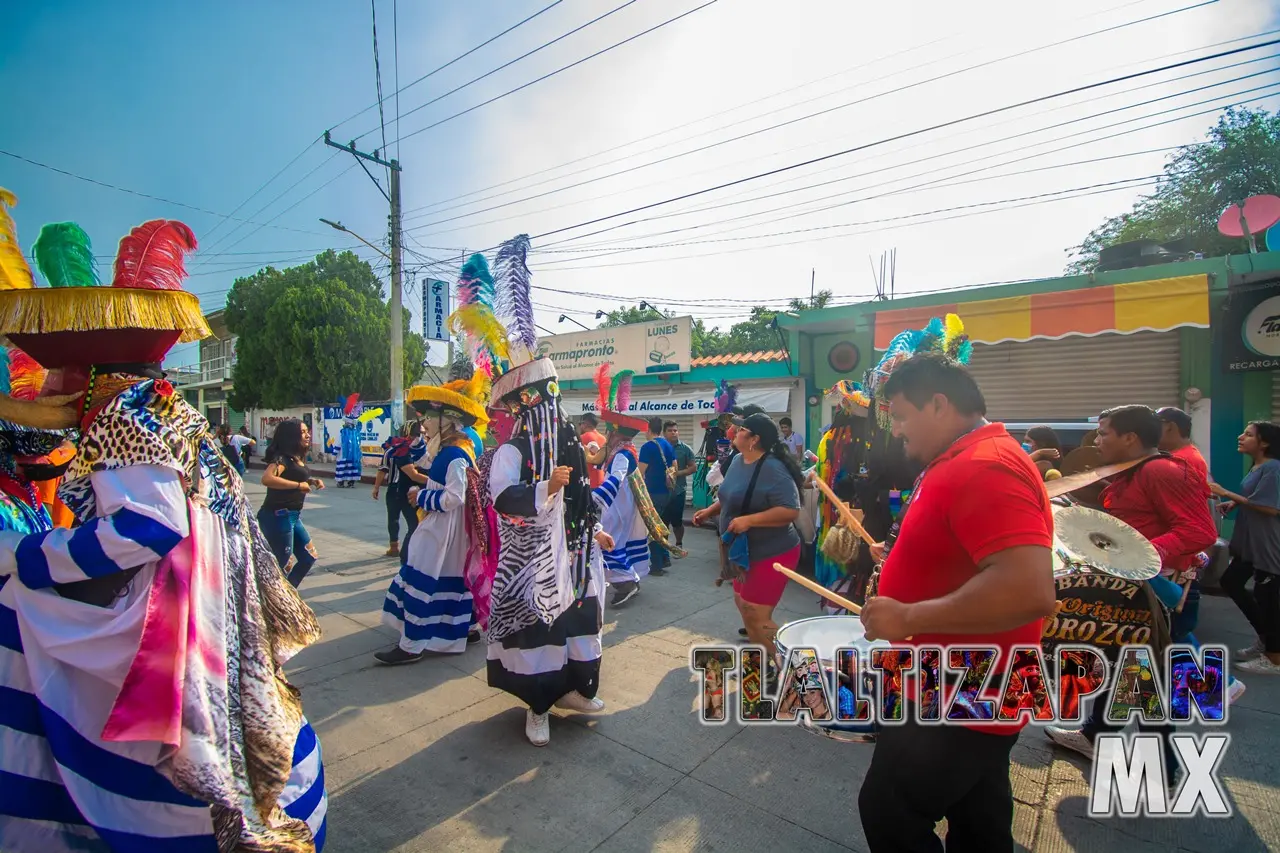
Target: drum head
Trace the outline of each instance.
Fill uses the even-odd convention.
[[[811,617],[786,624],[779,629],[775,642],[780,658],[792,649],[801,648],[814,648],[821,660],[828,663],[833,662],[836,648],[853,647],[863,650],[892,645],[885,641],[871,641],[866,638],[866,634],[859,617],[854,615],[836,615]]]

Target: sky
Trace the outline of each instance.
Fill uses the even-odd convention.
[[[1014,2],[859,4],[838,0],[454,0],[287,0],[209,4],[46,2],[6,10],[6,50],[0,53],[0,184],[16,193],[19,239],[28,250],[45,222],[75,220],[89,233],[106,279],[118,240],[141,221],[161,217],[187,221],[201,242],[187,283],[208,311],[221,307],[234,280],[261,267],[301,264],[325,248],[352,248],[388,280],[388,264],[377,252],[318,221],[336,220],[375,244],[386,245],[388,172],[368,163],[374,182],[348,153],[324,146],[322,134],[397,158],[402,167],[407,305],[421,323],[420,281],[427,276],[453,281],[464,255],[529,233],[538,325],[551,334],[596,325],[595,312],[641,302],[727,328],[757,306],[808,295],[812,282],[845,303],[874,297],[881,254],[896,252],[895,295],[1062,274],[1069,248],[1148,191],[1171,148],[1200,139],[1228,104],[1280,109],[1280,44],[1062,95],[1069,90],[1280,38],[1278,0],[1081,0],[1033,17]],[[171,354],[174,365],[196,358],[189,345]]]

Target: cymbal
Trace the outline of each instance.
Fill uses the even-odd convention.
[[[1055,540],[1062,548],[1066,559],[1090,567],[1096,572],[1134,581],[1146,581],[1160,573],[1160,559],[1153,545],[1134,528],[1114,517],[1100,511],[1078,506],[1056,508],[1054,512]]]
[[[1046,489],[1050,498],[1054,498],[1080,489],[1133,467],[1144,460],[1132,460],[1130,461],[1097,467],[1047,482]]]
[[[1081,446],[1064,455],[1058,469],[1066,476],[1076,474],[1096,468],[1101,465],[1101,453],[1094,447],[1087,447]]]

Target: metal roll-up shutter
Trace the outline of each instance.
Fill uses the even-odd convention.
[[[1144,404],[1154,408],[1178,405],[1180,380],[1180,341],[1177,331],[1133,333],[994,344],[975,344],[970,369],[984,394],[990,419],[1000,421],[1078,420],[1097,416],[1103,409],[1125,404]]]
[[[1271,420],[1274,422],[1280,422],[1280,370],[1272,370],[1272,391]]]
[[[245,425],[246,421],[245,413],[228,408],[227,413],[228,423],[233,432],[238,430]]]

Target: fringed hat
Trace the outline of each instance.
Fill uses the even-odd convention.
[[[839,381],[824,393],[824,397],[834,403],[837,410],[847,415],[855,415],[861,417],[866,417],[872,400],[860,384],[847,379]]]
[[[174,344],[199,340],[210,335],[197,297],[182,290],[184,254],[196,250],[196,239],[186,224],[171,220],[153,220],[135,228],[120,241],[110,286],[100,286],[88,235],[75,222],[45,225],[32,249],[38,267],[49,287],[37,287],[18,247],[14,222],[5,209],[0,224],[5,253],[0,264],[0,333],[46,368],[159,364]],[[13,206],[17,200],[9,191],[0,189],[0,206]]]
[[[73,414],[57,405],[46,405],[37,401],[47,372],[27,354],[13,347],[0,347],[0,452],[17,457],[39,457],[50,452],[70,436],[75,423]]]
[[[647,429],[647,421],[623,413],[629,408],[633,370],[624,370],[611,377],[612,364],[606,361],[597,368],[594,379],[598,390],[597,405],[599,418],[614,426],[618,431],[627,436],[633,436]]]
[[[406,395],[406,400],[421,415],[439,413],[456,418],[465,426],[473,426],[483,438],[483,427],[489,422],[486,404],[490,395],[490,383],[487,375],[477,370],[469,380],[454,380],[439,386],[418,385],[411,388]]]

